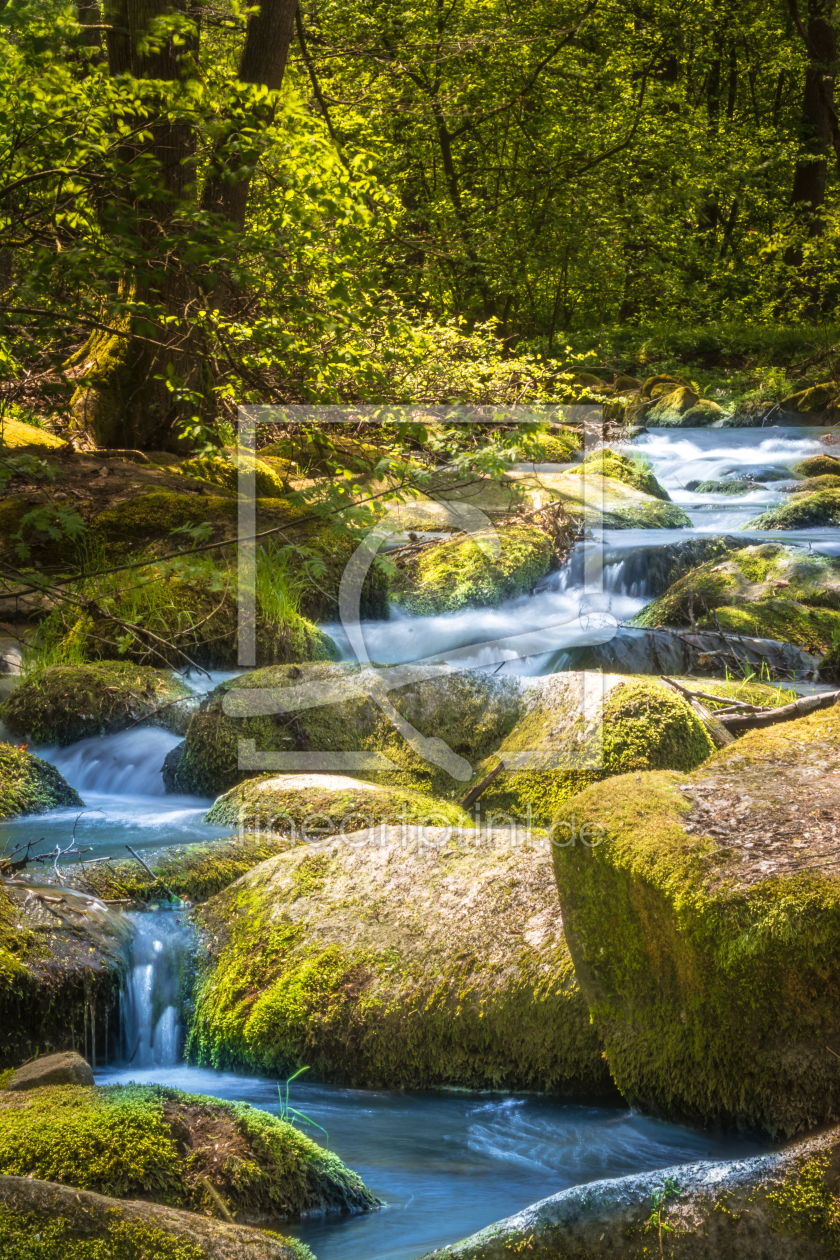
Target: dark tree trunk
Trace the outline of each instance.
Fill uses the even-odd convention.
[[[792,14],[808,56],[801,113],[802,150],[794,172],[791,202],[810,213],[810,234],[818,234],[822,228],[820,210],[824,202],[829,158],[833,148],[835,155],[840,154],[840,137],[834,105],[834,64],[836,56],[836,32],[833,22],[834,0],[808,0],[807,23],[803,22],[794,0],[789,0]]]

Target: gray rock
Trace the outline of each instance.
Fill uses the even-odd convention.
[[[71,1085],[94,1086],[94,1077],[91,1067],[81,1055],[74,1051],[40,1057],[18,1068],[5,1087],[8,1090],[27,1090],[56,1085]]]
[[[558,1193],[455,1244],[428,1254],[423,1260],[503,1260],[520,1253],[532,1260],[624,1258],[634,1260],[661,1255],[678,1260],[823,1260],[836,1254],[827,1209],[820,1220],[820,1192],[830,1202],[825,1165],[832,1166],[840,1146],[840,1130],[835,1129],[792,1145],[779,1153],[737,1161],[692,1163],[619,1179],[599,1181]],[[809,1210],[796,1193],[804,1187]]]
[[[551,659],[549,673],[564,670],[602,670],[606,673],[631,674],[705,674],[722,676],[727,667],[740,673],[741,666],[746,664],[760,674],[764,665],[772,677],[809,677],[819,667],[817,658],[790,644],[769,640],[715,632],[698,632],[662,629],[650,630],[623,627],[606,643],[571,648],[555,654]]]

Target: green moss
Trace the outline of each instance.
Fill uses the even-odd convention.
[[[549,537],[536,527],[511,525],[498,532],[440,543],[422,551],[408,561],[392,588],[392,599],[408,612],[423,615],[452,611],[466,607],[491,607],[525,593],[549,570],[552,560],[552,546]],[[496,557],[491,552],[497,539],[501,553]]]
[[[68,1219],[60,1217],[52,1218],[33,1214],[21,1215],[0,1211],[0,1260],[148,1260],[151,1255],[157,1260],[205,1260],[207,1254],[204,1249],[159,1230],[138,1223],[121,1220],[117,1211],[96,1237],[80,1238],[77,1226]]]
[[[122,1198],[140,1195],[169,1205],[199,1209],[211,1203],[201,1179],[212,1171],[214,1185],[243,1220],[262,1215],[288,1219],[309,1211],[372,1207],[376,1201],[358,1177],[336,1157],[286,1122],[244,1104],[228,1103],[158,1086],[127,1085],[102,1088],[63,1086],[0,1094],[0,1172],[5,1175],[30,1176]]]
[[[837,1041],[840,997],[840,890],[832,869],[804,849],[801,862],[750,849],[784,818],[790,835],[801,837],[831,802],[820,798],[836,770],[840,708],[745,735],[686,778],[673,772],[633,773],[612,780],[609,793],[593,785],[560,808],[555,821],[560,835],[572,823],[602,829],[603,841],[592,848],[581,844],[555,847],[554,861],[564,920],[576,968],[615,1079],[630,1104],[699,1124],[733,1124],[779,1136],[829,1120],[840,1102],[840,1069],[825,1047]],[[709,804],[702,821],[685,826],[695,798]]]
[[[485,818],[509,815],[545,826],[550,822],[559,806],[589,784],[631,770],[690,769],[702,763],[715,748],[700,720],[683,699],[657,680],[604,678],[604,698],[584,717],[583,674],[570,674],[544,681],[531,697],[528,711],[497,751],[476,769],[476,782],[502,759],[507,767],[490,785],[481,799]],[[524,754],[529,754],[521,768],[515,769]]]
[[[641,459],[633,459],[607,448],[601,448],[586,457],[582,463],[573,472],[583,475],[594,472],[608,478],[628,484],[641,492],[663,501],[670,501],[670,497],[655,477],[649,463]]]
[[[706,493],[723,494],[733,496],[741,496],[752,492],[757,488],[755,484],[747,481],[717,480],[690,482],[685,488],[697,493]]]
[[[7,416],[0,421],[0,445],[13,450],[26,447],[40,447],[50,449],[59,449],[67,446],[66,442],[45,429],[28,424]]]
[[[240,471],[253,469],[255,492],[259,498],[284,498],[289,488],[287,477],[283,475],[286,471],[281,461],[257,458],[252,461],[236,453],[225,453],[214,456],[206,456],[184,461],[181,465],[181,472],[197,480],[221,487],[231,493],[237,493]]]
[[[840,489],[840,475],[835,474],[810,477],[792,487],[789,493],[794,494],[810,493],[815,491]]]
[[[828,475],[833,476],[840,476],[840,459],[827,454],[821,454],[808,458],[793,467],[793,472],[804,478],[816,478]]]
[[[216,689],[190,723],[178,772],[181,790],[212,797],[241,781],[247,772],[239,768],[239,739],[251,739],[260,752],[356,751],[383,753],[398,768],[373,772],[364,777],[386,786],[429,791],[444,798],[463,794],[463,784],[410,746],[376,705],[355,685],[359,667],[321,663],[307,663],[296,666],[277,666],[234,679]],[[392,690],[388,696],[400,713],[421,735],[443,739],[455,753],[473,763],[487,756],[510,730],[520,714],[521,699],[517,683],[508,679],[494,679],[481,672],[445,673],[438,677]],[[324,703],[310,708],[247,716],[249,690],[278,691],[278,711],[283,688],[314,685],[324,686]]]
[[[718,607],[713,614],[705,616],[699,623],[701,628],[720,628],[740,635],[760,637],[795,644],[811,654],[822,656],[827,652],[835,636],[840,635],[840,612],[832,610],[811,609],[792,600],[768,599],[755,604],[738,607]]]
[[[300,776],[288,775],[249,779],[218,799],[205,817],[205,822],[230,825],[270,832],[289,832],[306,840],[337,833],[346,834],[372,826],[399,824],[403,821],[438,826],[471,826],[472,820],[459,806],[418,792],[379,787],[329,775],[308,775],[301,786]]]
[[[167,888],[178,897],[194,903],[202,902],[226,888],[255,866],[289,847],[289,840],[263,833],[257,834],[245,833],[234,838],[157,850],[147,857],[148,864],[159,878],[155,881],[135,861],[115,862],[88,868],[67,880],[105,900],[129,900],[143,903],[161,899]]]
[[[215,1066],[284,1073],[306,1063],[317,1077],[356,1086],[425,1087],[444,1084],[491,1088],[534,1088],[578,1097],[609,1093],[610,1085],[582,1007],[554,899],[550,867],[545,849],[511,848],[506,831],[493,836],[426,829],[414,835],[396,827],[350,845],[334,844],[317,853],[298,848],[266,863],[203,908],[207,946],[188,1046],[190,1059]]]
[[[824,490],[811,494],[794,496],[793,501],[769,510],[755,518],[741,528],[745,529],[782,530],[811,527],[840,525],[840,490]]]
[[[191,695],[189,688],[178,679],[161,671],[123,661],[75,666],[56,666],[32,672],[20,682],[0,709],[0,718],[12,734],[28,737],[38,744],[68,745],[88,736],[112,734],[132,725],[143,715],[153,715],[152,723],[183,732],[186,728],[190,707],[173,702]]]
[[[775,1208],[781,1228],[790,1234],[818,1239],[828,1255],[840,1255],[840,1201],[838,1197],[836,1151],[800,1162],[786,1177],[782,1186],[769,1192],[766,1198]]]
[[[83,806],[84,802],[54,766],[23,750],[6,743],[0,742],[0,819],[32,814],[41,814],[60,807]]]

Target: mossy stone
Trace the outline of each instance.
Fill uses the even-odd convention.
[[[603,828],[602,844],[554,847],[554,861],[565,926],[576,969],[617,1084],[631,1104],[670,1118],[706,1125],[734,1125],[780,1138],[836,1119],[840,1111],[840,1061],[825,1048],[840,1043],[840,891],[831,860],[837,848],[832,826],[840,800],[840,706],[746,735],[688,776],[665,771],[625,775],[611,781],[609,794],[596,784],[560,808],[554,826]]]
[[[636,460],[606,448],[602,448],[587,456],[573,472],[582,475],[592,472],[628,484],[641,492],[657,499],[670,502],[670,496],[656,479],[649,464],[641,460]]]
[[[700,620],[699,627],[709,629],[720,628],[738,635],[751,636],[795,644],[813,655],[825,656],[835,638],[840,639],[840,611],[830,609],[810,608],[793,600],[783,599],[767,599],[756,603],[733,607],[720,606]]]
[[[66,447],[68,443],[47,430],[22,422],[11,417],[4,417],[0,423],[0,440],[4,446],[12,450],[30,447],[41,447],[54,450]]]
[[[840,525],[840,490],[830,489],[809,494],[793,496],[792,501],[764,512],[743,526],[744,529],[783,530]]]
[[[317,774],[266,775],[247,780],[217,799],[205,818],[206,823],[232,825],[249,832],[289,835],[308,843],[325,835],[344,834],[370,827],[406,823],[436,826],[471,827],[472,818],[456,804],[433,798],[423,793],[385,787],[341,776]]]
[[[218,455],[198,457],[181,462],[181,472],[199,481],[218,486],[234,494],[238,492],[240,472],[253,470],[255,492],[258,498],[284,498],[289,488],[288,478],[283,474],[287,471],[279,460],[250,459],[238,453],[226,452]]]
[[[549,537],[537,527],[524,525],[509,525],[500,530],[439,543],[422,551],[408,561],[391,587],[391,600],[411,614],[426,615],[453,611],[467,607],[491,607],[528,592],[551,567],[553,551]],[[498,547],[499,555],[492,554]]]
[[[40,814],[62,807],[84,806],[84,802],[54,766],[22,749],[0,741],[0,818],[10,818],[23,815]]]
[[[498,825],[509,817],[547,827],[559,806],[588,784],[633,770],[669,768],[689,770],[703,762],[715,748],[700,719],[683,699],[657,679],[568,672],[532,680],[526,686],[526,713],[497,750],[476,769],[476,784],[501,760],[506,767],[491,783],[481,797],[483,816],[488,826]]]
[[[547,845],[512,844],[510,830],[487,831],[394,827],[362,832],[313,848],[298,847],[262,865],[202,909],[207,944],[187,1052],[194,1062],[275,1073],[308,1064],[317,1078],[355,1086],[423,1088],[442,1085],[544,1090],[570,1097],[610,1096],[612,1088],[575,982],[556,905]]]
[[[582,475],[575,470],[564,472],[515,472],[522,494],[539,495],[542,501],[560,500],[569,515],[587,526],[614,529],[678,529],[692,526],[690,518],[677,504],[662,501],[652,495],[641,491],[626,481],[604,476],[593,468],[582,466]]]
[[[809,477],[793,486],[786,488],[786,492],[794,495],[811,493],[816,491],[840,489],[840,475],[834,474],[823,474],[816,476]],[[840,468],[840,460],[837,467]]]
[[[0,708],[0,718],[13,735],[29,738],[37,744],[55,744],[66,746],[89,736],[112,734],[133,725],[140,719],[180,733],[185,733],[191,710],[197,704],[187,686],[172,674],[123,661],[106,663],[100,662],[79,666],[53,666],[28,674],[15,688]]]
[[[110,1086],[106,1087],[56,1086],[18,1093],[0,1091],[0,1173],[56,1182],[121,1198],[141,1196],[174,1206],[203,1210],[213,1205],[202,1179],[212,1174],[213,1183],[242,1221],[264,1218],[289,1219],[311,1212],[369,1209],[377,1203],[372,1193],[339,1159],[286,1122],[242,1103],[229,1103],[158,1086]],[[215,1157],[220,1145],[226,1153],[222,1161]]]
[[[793,472],[799,476],[806,478],[815,478],[827,475],[840,476],[840,458],[827,454],[820,454],[807,458],[794,466]]]

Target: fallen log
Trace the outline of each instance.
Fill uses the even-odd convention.
[[[717,719],[729,732],[738,732],[762,728],[778,723],[793,720],[832,706],[840,699],[840,690],[801,698],[793,703],[776,708],[753,713],[718,715]]]

